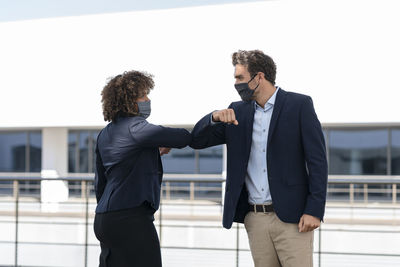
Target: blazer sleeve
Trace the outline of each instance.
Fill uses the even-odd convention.
[[[191,134],[186,129],[180,128],[175,128],[165,127],[158,125],[151,124],[144,120],[138,124],[130,126],[130,131],[131,135],[135,141],[139,146],[146,147],[158,147],[179,148],[183,148],[191,143]]]
[[[304,213],[317,217],[323,220],[325,209],[326,197],[327,189],[328,171],[326,155],[326,150],[324,137],[321,126],[314,109],[312,99],[309,97],[302,103],[300,119],[301,121],[301,133],[307,169],[308,169],[309,194],[307,198],[306,205]]]
[[[201,149],[209,147],[226,143],[225,132],[226,123],[211,123],[211,119],[212,113],[209,113],[200,120],[195,126],[191,133],[192,135],[192,141],[190,145],[193,149]]]
[[[107,182],[105,174],[105,170],[106,171],[103,165],[103,163],[99,152],[97,144],[96,146],[96,160],[95,179],[94,184],[96,197],[97,203],[99,202],[103,193]]]

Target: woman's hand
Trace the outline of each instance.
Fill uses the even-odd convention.
[[[162,155],[167,154],[170,152],[171,148],[161,147],[159,148],[160,154],[160,156],[164,156]]]

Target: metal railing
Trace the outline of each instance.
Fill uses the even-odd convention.
[[[328,201],[329,199],[329,194],[348,194],[349,203],[352,204],[358,201],[360,202],[367,203],[369,202],[369,196],[374,194],[378,196],[378,198],[376,197],[371,201],[386,202],[390,202],[394,204],[398,203],[398,199],[400,194],[399,188],[400,180],[400,176],[350,176],[330,175],[328,181],[329,181],[328,190]],[[337,187],[339,185],[343,188]],[[336,199],[339,199],[336,195]],[[379,195],[381,197],[379,200]],[[387,196],[384,198],[382,197]]]
[[[83,247],[84,255],[82,266],[88,266],[88,248],[98,246],[95,242],[89,242],[89,233],[91,229],[94,213],[89,207],[95,205],[92,175],[53,179],[41,177],[37,174],[10,175],[0,174],[0,203],[14,203],[14,212],[0,211],[0,216],[5,215],[15,217],[11,222],[15,224],[14,247],[14,266],[19,266],[19,245],[36,243],[20,241],[19,225],[23,223],[39,223],[34,221],[21,221],[20,217],[26,215],[35,216],[35,212],[20,210],[21,204],[28,203],[39,203],[40,182],[47,180],[65,181],[71,184],[76,193],[72,203],[84,207],[84,211],[72,214],[84,220],[77,223],[69,223],[69,225],[84,225],[84,243],[56,242],[37,242],[37,244],[60,246],[70,245]],[[220,229],[222,226],[208,225],[179,225],[164,223],[169,217],[163,213],[168,206],[197,206],[201,205],[218,207],[222,211],[222,199],[224,179],[222,175],[175,175],[169,174],[164,176],[164,183],[160,208],[156,215],[156,224],[159,232],[161,247],[165,250],[171,249],[192,250],[216,250],[233,252],[236,256],[236,266],[239,267],[241,252],[249,252],[249,249],[240,248],[240,231],[243,231],[243,226],[236,224],[235,238],[236,242],[235,247],[229,248],[201,247],[171,246],[163,246],[163,228],[185,228],[190,227],[212,229]],[[343,201],[350,206],[359,203],[369,203],[369,194],[378,194],[383,198],[382,204],[398,207],[400,176],[386,177],[369,176],[359,177],[330,176],[329,181],[328,193],[332,201],[338,200]],[[322,233],[334,230],[320,227],[316,233],[318,237],[318,247],[313,250],[318,259],[318,266],[322,266],[321,255],[351,255],[367,257],[372,255],[383,257],[399,257],[400,261],[400,254],[368,253],[355,253],[326,251],[322,251]],[[183,202],[174,202],[174,194],[187,200]],[[0,240],[0,244],[10,244],[9,241]],[[199,203],[195,200],[207,200],[207,203]],[[67,222],[51,222],[50,224],[62,224]],[[220,220],[220,212],[215,217]],[[39,222],[43,225],[48,222]],[[36,211],[36,215],[42,213]],[[347,230],[353,232],[359,230]],[[0,267],[2,262],[0,256]],[[206,192],[208,194],[200,194]],[[376,198],[372,201],[376,202]]]

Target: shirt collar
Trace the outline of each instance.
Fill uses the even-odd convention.
[[[274,93],[267,102],[265,106],[264,107],[263,109],[262,107],[258,105],[256,101],[254,101],[254,105],[257,110],[257,107],[265,110],[269,108],[269,106],[274,106],[278,90],[281,88],[277,87],[276,86],[276,91]]]
[[[276,86],[276,90],[269,100],[266,102],[271,104],[274,105],[275,103],[275,102],[278,90],[281,88],[277,87]]]

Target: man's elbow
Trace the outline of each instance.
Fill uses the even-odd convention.
[[[201,149],[205,148],[205,146],[204,142],[200,142],[202,141],[200,140],[194,136],[192,134],[191,143],[189,145],[191,148],[196,149]]]
[[[182,141],[183,141],[180,148],[183,148],[190,145],[192,142],[192,136],[188,131],[187,135],[186,133],[183,139],[182,137]]]

